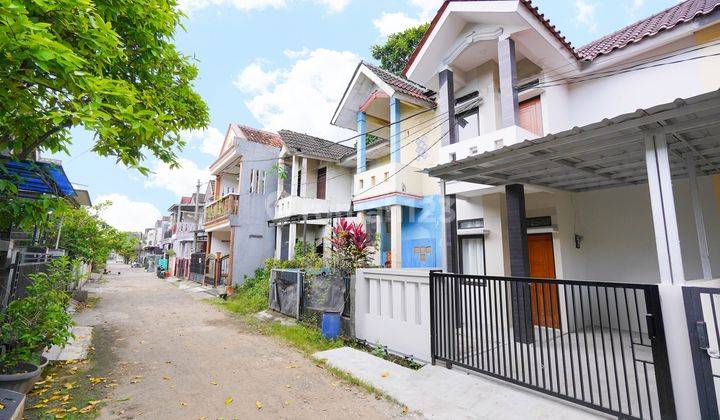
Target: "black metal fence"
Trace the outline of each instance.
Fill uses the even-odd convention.
[[[3,259],[4,263],[0,271],[0,311],[3,310],[13,301],[27,296],[27,288],[31,283],[30,275],[46,271],[54,255],[49,253],[45,250],[41,251],[30,248],[21,248],[19,249],[11,249],[3,252]]]
[[[196,282],[200,283],[203,281],[205,273],[206,257],[206,253],[192,253],[191,256],[189,271],[189,279]]]
[[[692,287],[683,287],[683,295],[693,363],[702,420],[714,419],[720,419],[720,413],[718,409],[718,396],[720,373],[720,288]]]
[[[430,277],[431,325],[431,348],[433,363],[443,360],[449,368],[456,365],[623,418],[675,418],[675,412],[658,290],[656,285],[610,283],[463,275],[432,272]]]

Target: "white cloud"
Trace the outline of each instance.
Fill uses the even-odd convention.
[[[579,25],[585,26],[590,32],[594,32],[597,28],[597,24],[595,11],[597,6],[597,4],[584,0],[575,0],[576,23]]]
[[[311,51],[306,47],[301,48],[303,49],[297,50],[293,50],[287,49],[283,51],[284,55],[289,58],[294,59],[307,56]]]
[[[642,9],[645,4],[645,0],[627,0],[627,3],[625,7],[627,10],[628,17],[632,20],[637,19],[638,12]]]
[[[215,6],[233,6],[241,11],[248,12],[261,10],[270,8],[277,9],[285,8],[290,3],[298,0],[180,0],[179,5],[182,10],[189,12]],[[325,7],[329,13],[333,13],[341,11],[346,7],[350,0],[313,0],[313,3],[321,5]]]
[[[133,201],[128,197],[124,195],[114,193],[97,197],[95,202],[111,201],[113,203],[101,213],[100,217],[112,226],[121,231],[142,231],[147,227],[153,226],[155,222],[161,215],[160,210],[154,205],[147,202]]]
[[[258,69],[262,72],[255,75],[260,80],[273,80],[264,90],[255,90],[245,104],[257,121],[261,123],[264,129],[275,131],[285,128],[332,139],[350,136],[350,131],[331,126],[329,122],[347,84],[360,59],[356,54],[348,51],[337,51],[325,49],[316,49],[297,56],[289,67],[277,69],[266,69],[267,63],[256,61],[241,71],[240,75],[245,74],[250,66],[259,65],[251,70],[253,74]]]
[[[221,131],[214,127],[211,126],[201,130],[191,130],[181,133],[181,137],[189,144],[199,143],[200,149],[203,153],[217,157],[224,141],[224,135]]]
[[[184,158],[178,158],[179,167],[173,169],[163,162],[157,162],[152,172],[145,183],[145,187],[155,187],[164,188],[173,192],[179,197],[184,195],[188,196],[193,193],[198,179],[202,182],[206,181],[211,176],[208,168],[200,168],[191,160]]]
[[[266,60],[258,59],[244,68],[237,76],[233,83],[237,88],[244,92],[249,93],[264,92],[274,84],[275,84],[280,74],[280,70],[266,71],[262,69],[263,64],[267,64]],[[290,52],[291,54],[295,54],[297,52]],[[285,56],[289,56],[287,51]]]
[[[409,5],[420,10],[414,17],[404,12],[383,12],[381,16],[373,20],[373,24],[384,38],[392,34],[430,21],[442,4],[444,0],[408,0]]]
[[[388,13],[384,12],[379,18],[373,19],[373,24],[378,30],[382,36],[388,36],[394,33],[399,32],[411,27],[419,25],[427,21],[420,16],[414,18],[409,16],[403,12]]]

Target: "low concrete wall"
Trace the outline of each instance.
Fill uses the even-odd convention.
[[[358,339],[362,339],[372,344],[380,344],[386,346],[390,351],[404,355],[411,355],[414,359],[429,362],[431,357],[430,349],[429,270],[413,269],[357,269],[354,294],[355,300],[355,334]]]

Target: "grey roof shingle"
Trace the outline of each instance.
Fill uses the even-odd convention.
[[[279,134],[283,142],[291,154],[300,154],[326,160],[338,161],[346,156],[355,152],[354,148],[346,146],[327,140],[309,135],[288,130],[280,130]]]

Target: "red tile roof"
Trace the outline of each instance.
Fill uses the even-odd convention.
[[[183,204],[188,204],[192,202],[192,197],[182,196],[181,199],[180,203]]]
[[[435,101],[429,97],[432,93],[430,90],[403,77],[363,61],[361,64],[365,66],[381,79],[381,80],[400,92],[421,100],[431,105],[435,106]]]
[[[243,125],[233,124],[233,128],[239,136],[241,136],[250,141],[278,148],[283,148],[283,143],[278,134],[257,129]]]
[[[671,29],[678,25],[692,20],[696,17],[709,14],[717,9],[720,4],[720,0],[687,0],[683,2],[603,37],[577,49],[577,51],[583,60],[589,61],[593,60],[599,56],[604,55],[633,43],[636,43],[646,38],[657,34],[662,31]]]
[[[636,43],[661,31],[671,29],[678,25],[692,20],[697,17],[713,13],[720,5],[720,0],[687,0],[667,9],[619,30],[581,47],[575,49],[571,45],[556,27],[550,23],[532,2],[532,0],[521,0],[521,2],[578,60],[591,61],[599,56],[604,55],[633,43]],[[437,12],[424,36],[410,57],[403,71],[404,75],[413,62],[450,2],[471,1],[482,1],[480,0],[445,0]]]

